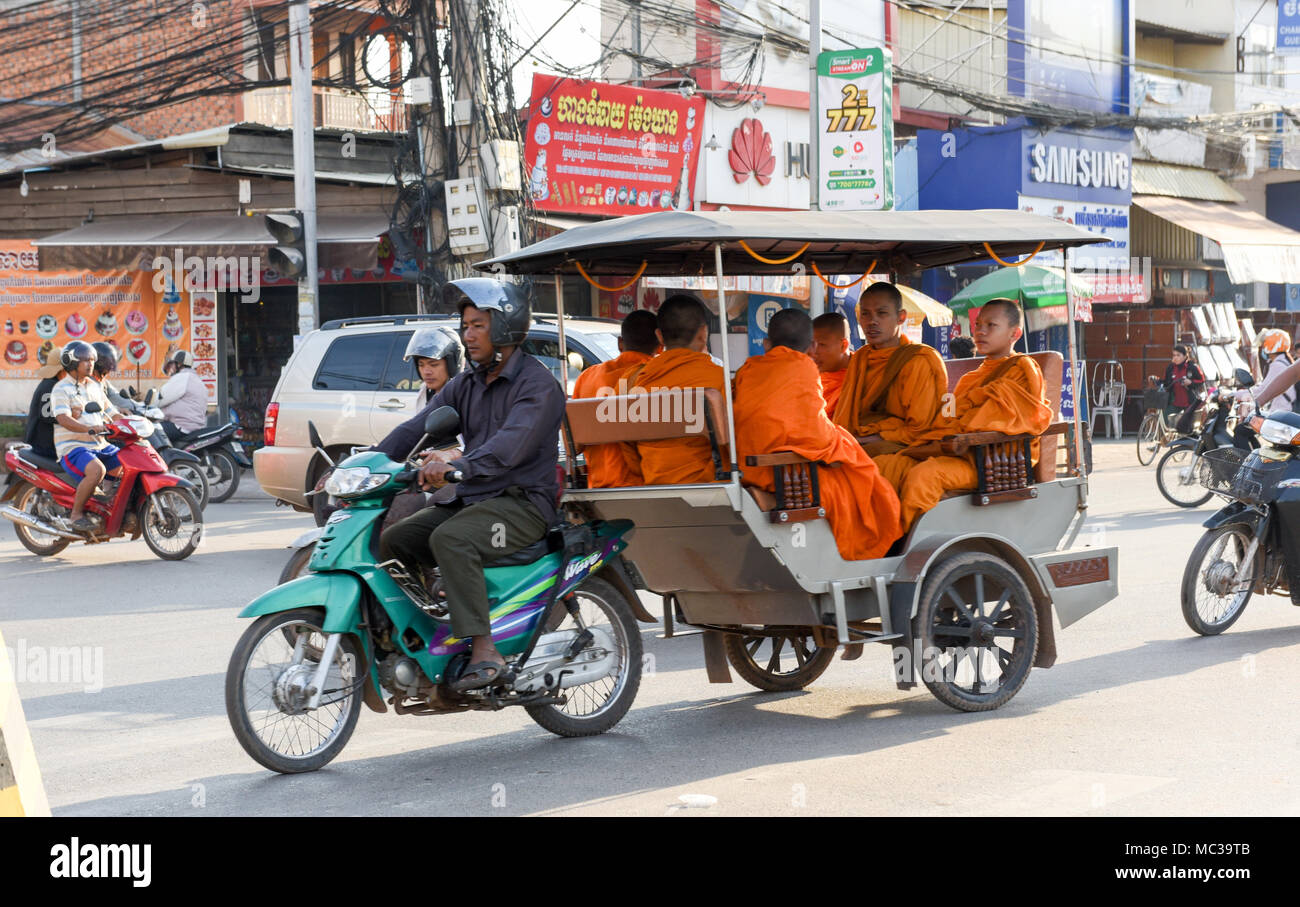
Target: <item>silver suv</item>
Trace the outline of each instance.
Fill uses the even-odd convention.
[[[303,512],[325,504],[323,494],[307,497],[327,465],[309,447],[307,423],[312,420],[335,461],[355,447],[374,444],[415,413],[415,400],[420,383],[414,364],[401,359],[412,333],[420,327],[441,324],[459,328],[458,317],[447,315],[398,315],[331,321],[306,336],[286,364],[267,408],[265,420],[265,445],[254,453],[254,475],[265,492]],[[570,388],[585,367],[616,357],[620,323],[614,320],[565,318]],[[522,350],[542,360],[560,380],[559,340],[555,316],[536,316]]]

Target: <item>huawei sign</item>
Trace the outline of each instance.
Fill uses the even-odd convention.
[[[760,186],[765,186],[770,183],[776,162],[772,149],[772,139],[770,133],[766,132],[758,118],[745,118],[733,132],[728,159],[736,183],[744,183],[752,174]]]

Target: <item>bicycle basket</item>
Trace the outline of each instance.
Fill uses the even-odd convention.
[[[1251,504],[1264,504],[1271,490],[1277,473],[1286,468],[1286,462],[1269,462],[1254,454],[1248,457],[1238,448],[1223,448],[1209,451],[1201,456],[1198,471],[1198,478],[1202,486],[1215,493]]]
[[[1143,393],[1143,406],[1144,410],[1162,410],[1168,405],[1169,399],[1169,392],[1165,390],[1156,388],[1158,389],[1146,389]]]

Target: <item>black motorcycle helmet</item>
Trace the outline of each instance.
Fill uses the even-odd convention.
[[[97,357],[96,351],[92,345],[83,341],[72,341],[64,347],[60,355],[60,361],[64,369],[71,374],[75,373],[79,362],[86,361],[94,362]]]
[[[521,344],[527,336],[531,323],[531,305],[521,288],[514,284],[493,278],[467,278],[449,282],[443,289],[443,299],[446,304],[455,306],[458,313],[462,313],[465,307],[472,305],[481,310],[489,311],[491,320],[490,340],[494,347],[515,346]]]
[[[96,357],[93,370],[96,375],[102,377],[115,370],[118,366],[118,354],[116,349],[109,343],[101,341],[92,344]]]

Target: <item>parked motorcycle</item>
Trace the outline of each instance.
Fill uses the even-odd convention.
[[[1300,413],[1280,411],[1265,415],[1257,412],[1250,422],[1262,445],[1239,462],[1217,450],[1205,454],[1199,478],[1206,488],[1230,501],[1203,524],[1207,530],[1193,549],[1184,571],[1181,599],[1183,615],[1190,628],[1202,636],[1222,633],[1240,617],[1252,594],[1288,593],[1293,605],[1300,605]]]
[[[1179,507],[1192,508],[1203,505],[1213,497],[1213,492],[1205,488],[1199,480],[1199,466],[1201,459],[1208,451],[1227,449],[1223,457],[1244,458],[1244,452],[1235,448],[1232,425],[1230,419],[1233,412],[1234,391],[1226,387],[1220,387],[1215,392],[1210,402],[1199,432],[1194,436],[1179,438],[1170,443],[1169,449],[1158,462],[1156,472],[1157,485],[1162,495],[1171,503]],[[1254,382],[1252,376],[1243,369],[1238,369],[1235,376],[1238,385],[1245,387]]]
[[[4,457],[11,476],[9,488],[0,500],[0,515],[13,522],[20,542],[32,553],[43,556],[56,555],[74,541],[97,543],[127,535],[134,539],[143,535],[148,548],[161,559],[178,560],[188,557],[196,548],[202,533],[202,511],[189,483],[168,471],[166,464],[144,437],[153,430],[151,421],[132,415],[120,415],[107,426],[108,441],[118,446],[122,473],[110,500],[94,496],[87,503],[85,512],[98,525],[87,533],[71,529],[70,513],[79,478],[66,472],[58,460],[38,456],[26,445],[10,447]],[[92,402],[86,408],[87,413],[99,412],[99,404]]]
[[[416,480],[414,462],[398,463],[375,451],[365,451],[347,458],[333,470],[328,490],[346,506],[332,515],[314,549],[308,574],[272,589],[248,605],[239,616],[259,618],[243,634],[232,655],[226,678],[227,713],[237,739],[252,758],[273,771],[289,773],[318,770],[336,756],[353,733],[362,703],[380,713],[391,705],[398,714],[444,714],[522,706],[540,726],[562,737],[601,734],[622,719],[636,695],[641,675],[642,644],[634,613],[635,593],[620,554],[633,525],[628,521],[597,521],[553,527],[544,539],[485,568],[493,639],[509,665],[497,684],[460,694],[449,689],[469,662],[470,640],[453,637],[444,600],[396,561],[375,564],[379,527],[395,496]],[[448,406],[429,413],[417,452],[430,440],[454,437],[460,417]],[[309,423],[310,443],[325,455],[317,430]]]
[[[185,434],[175,441],[176,446],[197,456],[206,475],[210,495],[209,500],[214,503],[224,502],[234,494],[238,487],[242,468],[251,468],[252,464],[236,440],[242,433],[237,422],[232,420],[222,425]]]

